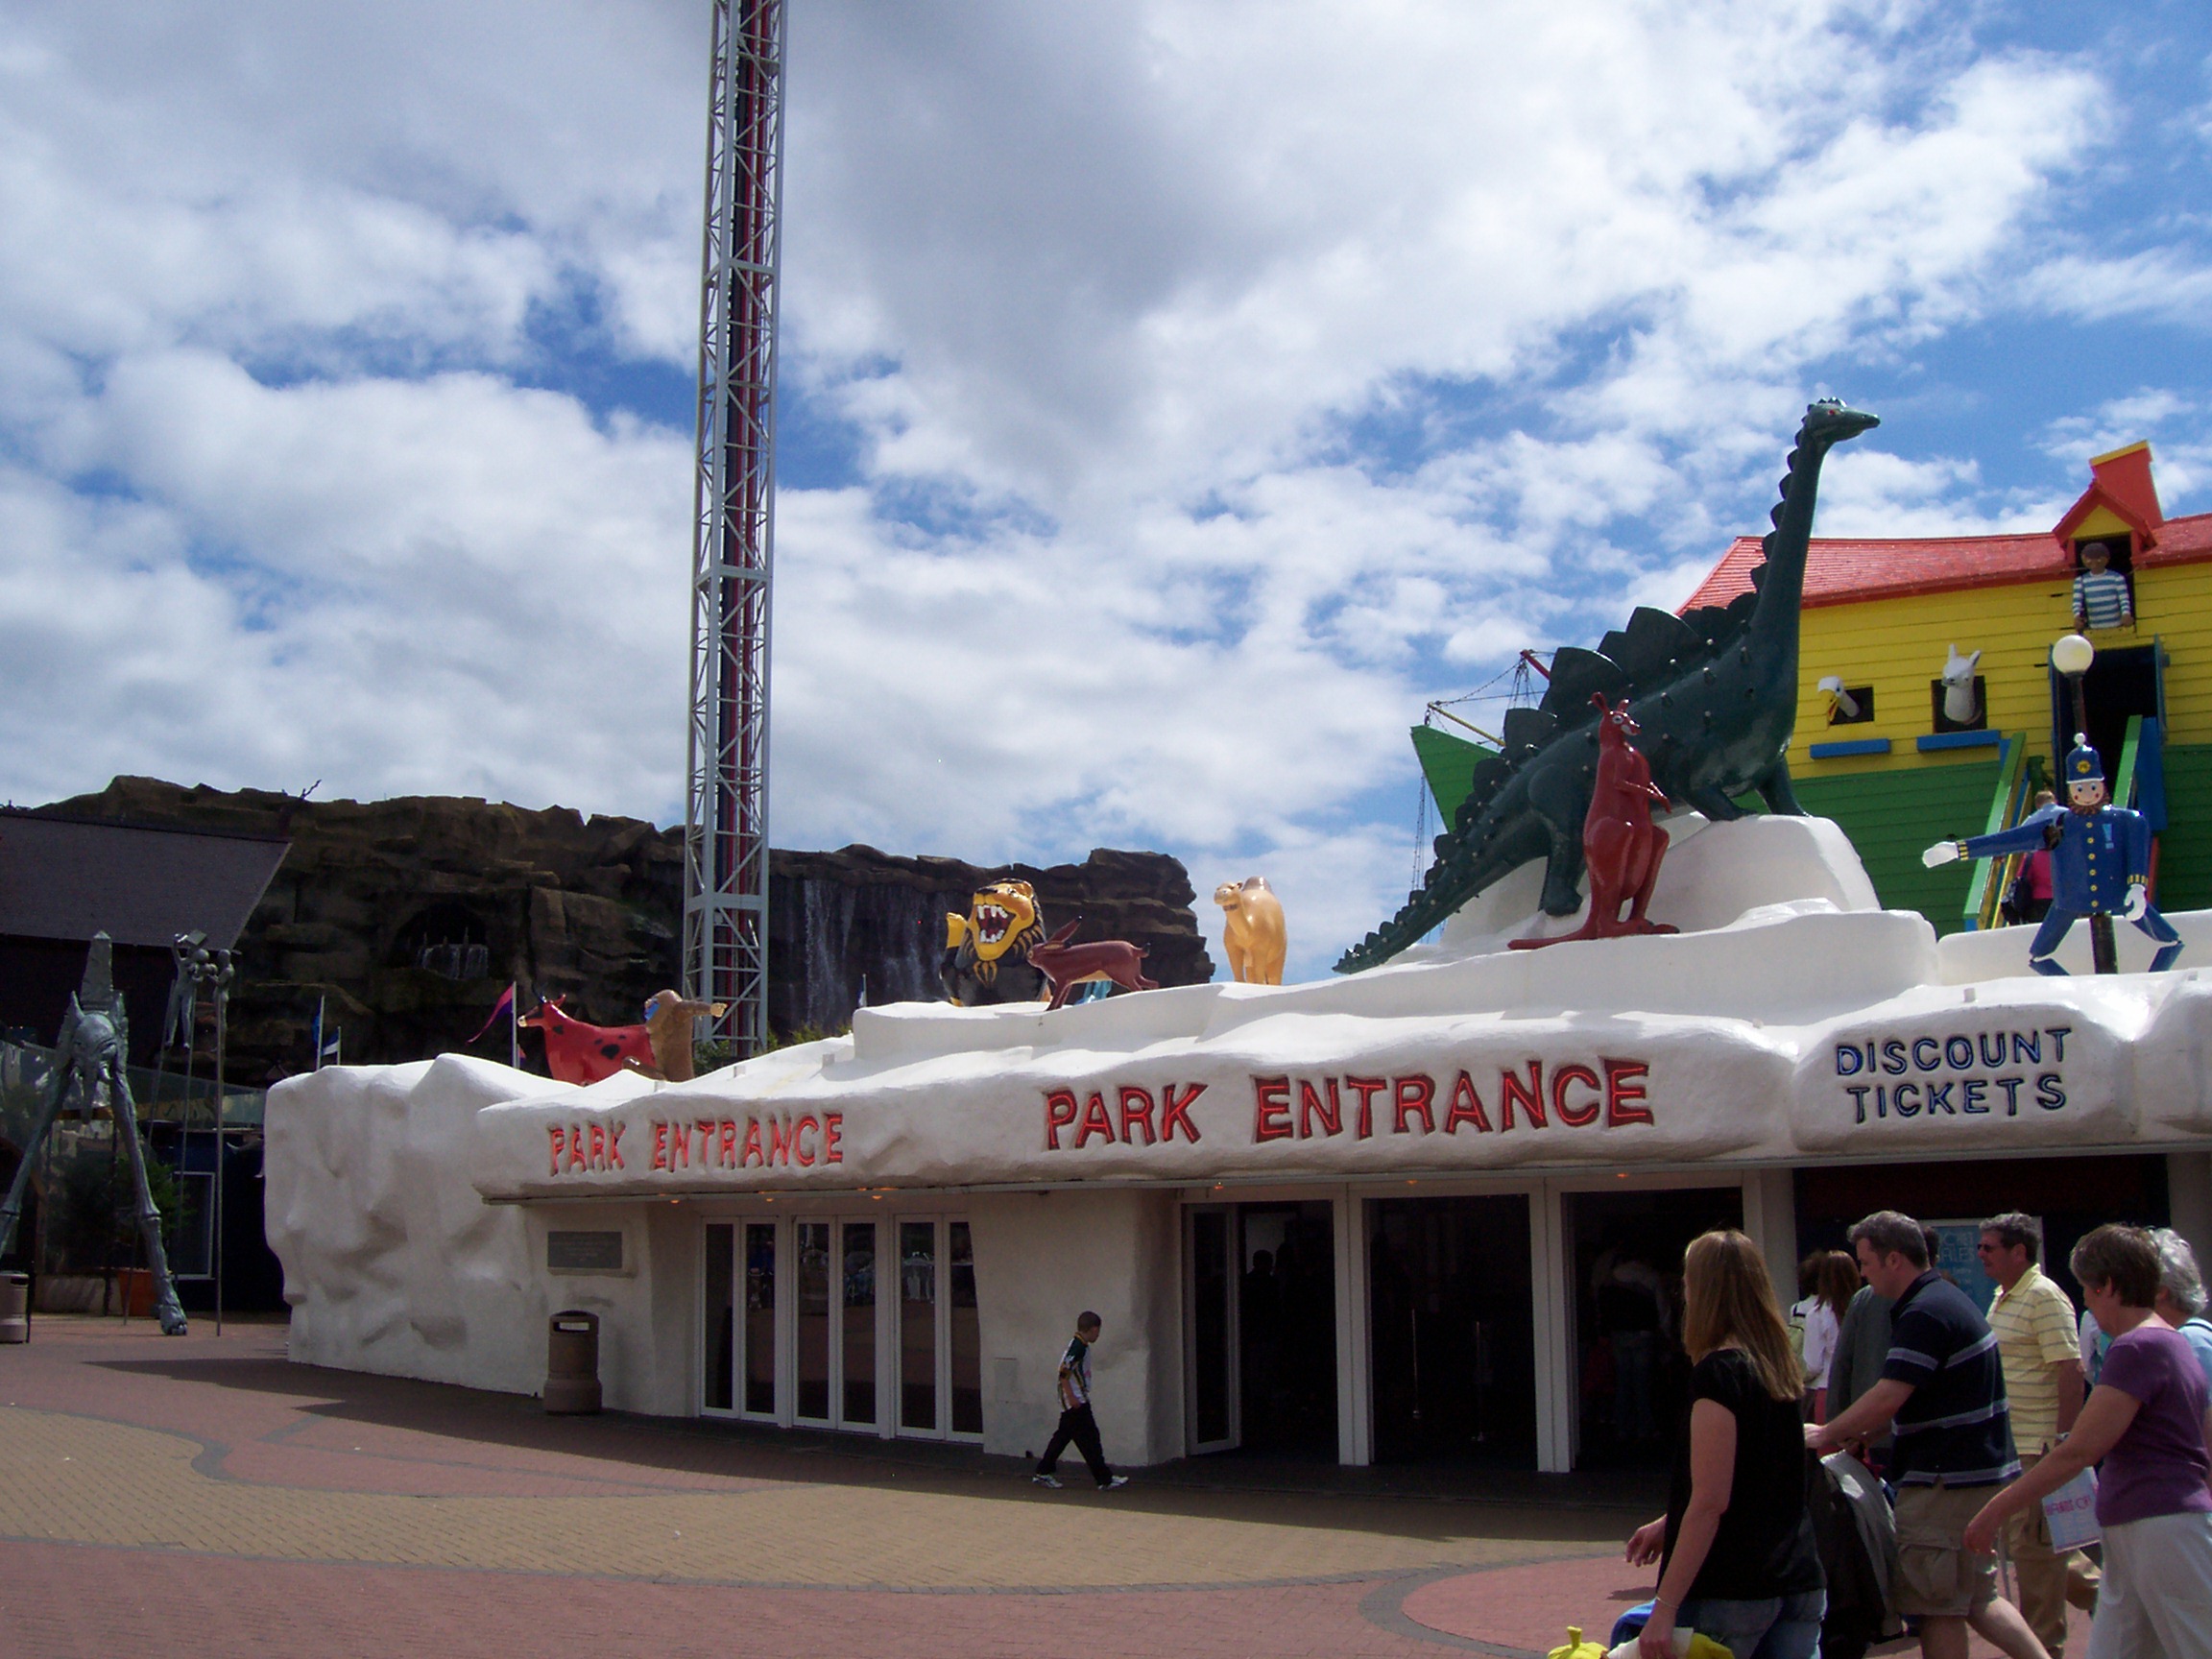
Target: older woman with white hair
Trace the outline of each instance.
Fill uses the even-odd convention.
[[[2159,1317],[2174,1328],[2188,1342],[2203,1371],[2208,1388],[2212,1388],[2212,1321],[2205,1317],[2207,1296],[2196,1258],[2189,1243],[2171,1228],[2151,1230],[2160,1262],[2160,1278],[2154,1307]]]

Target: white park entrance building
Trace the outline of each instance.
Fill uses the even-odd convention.
[[[2189,944],[2178,972],[2089,977],[2085,938],[2071,979],[2028,974],[2025,928],[1937,938],[1920,915],[1881,910],[1843,835],[1823,820],[1756,818],[1718,827],[1680,819],[1651,914],[1681,933],[1505,951],[1534,909],[1534,865],[1491,890],[1427,946],[1385,967],[1322,983],[1165,989],[1060,1009],[909,1004],[859,1011],[850,1036],[780,1051],[682,1086],[624,1076],[580,1090],[469,1059],[319,1071],[273,1090],[267,1117],[268,1233],[285,1267],[295,1359],[525,1392],[543,1384],[548,1315],[570,1307],[598,1312],[609,1407],[1037,1451],[1055,1418],[1052,1368],[1079,1310],[1100,1312],[1096,1408],[1110,1457],[1132,1466],[1238,1448],[1357,1463],[1430,1459],[1557,1471],[1643,1455],[1664,1411],[1682,1245],[1709,1226],[1743,1226],[1791,1296],[1799,1255],[1876,1207],[1958,1225],[2002,1209],[2043,1214],[2055,1252],[2102,1220],[2169,1221],[2212,1250],[2212,912],[2172,917]]]

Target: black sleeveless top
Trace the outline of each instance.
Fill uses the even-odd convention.
[[[1775,1401],[1766,1390],[1749,1357],[1735,1349],[1717,1349],[1694,1366],[1675,1450],[1666,1520],[1665,1557],[1671,1561],[1692,1491],[1689,1412],[1698,1399],[1712,1399],[1735,1416],[1737,1432],[1733,1485],[1715,1540],[1685,1599],[1767,1599],[1823,1588],[1824,1581],[1806,1502],[1811,1456],[1804,1447],[1802,1424],[1795,1401]]]

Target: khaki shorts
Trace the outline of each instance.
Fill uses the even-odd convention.
[[[1897,1613],[1918,1617],[1967,1617],[1992,1600],[1997,1593],[1995,1558],[1967,1551],[1961,1542],[1969,1521],[2002,1487],[1990,1484],[1962,1487],[1902,1486],[1894,1510],[1899,1568],[1892,1597]]]

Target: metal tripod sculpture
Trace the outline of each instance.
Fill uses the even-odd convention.
[[[112,985],[111,940],[102,931],[91,940],[80,992],[74,994],[56,1041],[55,1068],[49,1090],[0,1212],[0,1256],[12,1244],[24,1193],[40,1148],[74,1085],[88,1110],[100,1082],[107,1082],[114,1130],[128,1145],[135,1194],[136,1221],[154,1275],[156,1316],[164,1335],[183,1334],[188,1325],[171,1279],[160,1235],[160,1216],[151,1195],[127,1071],[128,1022],[124,1000]]]

